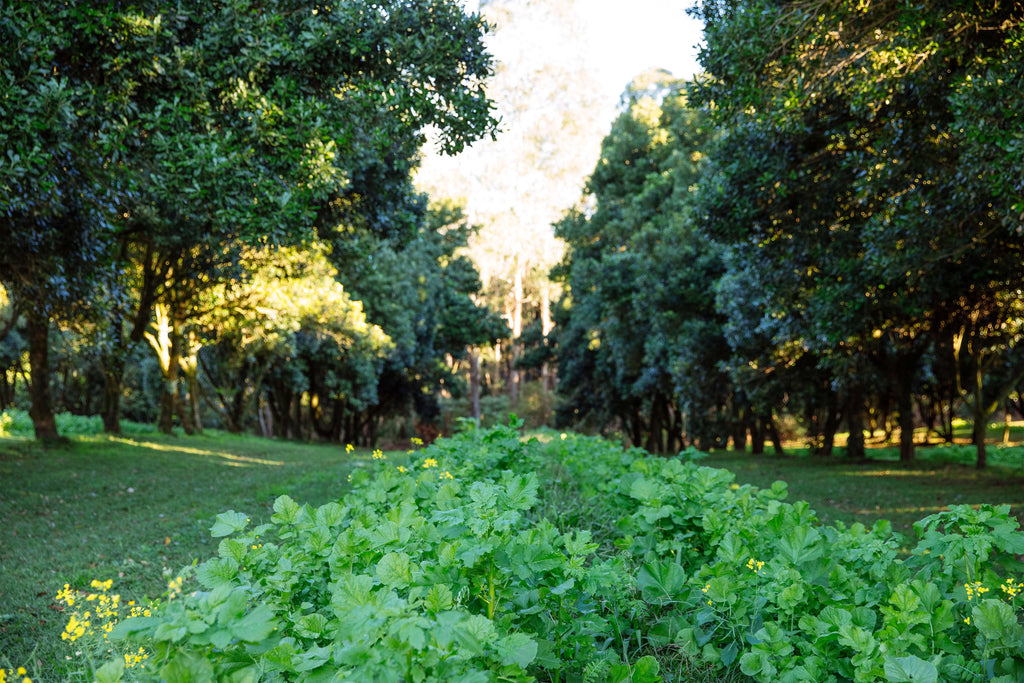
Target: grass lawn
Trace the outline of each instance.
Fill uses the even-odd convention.
[[[286,492],[300,502],[320,504],[339,497],[347,486],[347,473],[370,455],[364,452],[346,453],[344,447],[295,443],[211,433],[193,437],[170,437],[156,434],[123,438],[78,436],[62,447],[44,449],[27,439],[0,437],[0,666],[24,666],[47,681],[64,680],[63,662],[75,652],[59,638],[67,620],[53,598],[65,583],[86,591],[92,579],[114,579],[114,591],[125,600],[159,596],[166,589],[168,573],[215,554],[217,541],[208,534],[213,516],[227,509],[243,510],[257,520],[269,520],[273,499]]]
[[[809,456],[806,448],[793,445],[783,457],[774,455],[769,445],[765,455],[755,456],[748,452],[716,451],[701,463],[732,470],[740,482],[766,487],[777,479],[788,483],[790,501],[807,500],[824,524],[860,522],[868,526],[881,519],[890,520],[895,531],[905,534],[911,547],[917,542],[912,523],[956,504],[1009,504],[1024,528],[1024,444],[1024,422],[1016,422],[1010,432],[1011,444],[1002,446],[1003,424],[990,425],[987,450],[989,467],[981,472],[974,468],[975,448],[969,442],[970,425],[957,425],[955,444],[918,446],[915,463],[905,465],[898,462],[898,448],[891,444],[876,444],[868,449],[868,462],[856,463],[839,456],[828,458]]]

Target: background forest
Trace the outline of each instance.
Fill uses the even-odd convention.
[[[532,421],[621,436],[654,452],[777,444],[798,435],[823,454],[842,443],[851,457],[863,457],[865,434],[901,435],[901,458],[913,458],[915,426],[950,441],[957,416],[976,425],[977,464],[985,466],[984,429],[996,413],[1019,417],[1022,410],[1024,311],[1024,93],[1021,3],[786,2],[699,2],[689,11],[704,23],[703,73],[686,82],[658,69],[639,76],[624,92],[609,131],[584,64],[492,60],[486,42],[520,45],[543,27],[570,25],[579,3],[491,1],[472,15],[450,0],[417,2],[277,3],[4,5],[0,41],[17,47],[1,56],[0,275],[0,403],[29,411],[38,439],[57,438],[55,412],[100,416],[111,433],[127,418],[189,433],[207,428],[367,445],[446,433],[455,419],[518,412]],[[439,172],[424,151],[427,141],[454,158]]]

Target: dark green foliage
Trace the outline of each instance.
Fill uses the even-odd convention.
[[[711,155],[699,200],[703,230],[727,249],[730,273],[719,293],[729,312],[734,377],[756,367],[769,397],[827,382],[831,389],[818,399],[813,388],[806,399],[836,403],[853,426],[859,423],[865,397],[894,403],[902,426],[904,459],[912,457],[913,396],[926,376],[949,371],[950,340],[962,335],[977,343],[957,361],[976,369],[1020,340],[1019,292],[1022,259],[1019,210],[1024,191],[994,180],[996,156],[1014,169],[1019,156],[1003,137],[1019,127],[1019,115],[1001,116],[1003,106],[991,99],[992,88],[1014,94],[1020,66],[1016,45],[1021,8],[1017,2],[983,6],[940,2],[921,8],[900,2],[871,3],[829,2],[808,11],[805,3],[702,2],[695,11],[706,23],[705,76],[693,91],[724,133]],[[966,399],[972,383],[981,394],[984,370],[961,388]],[[739,284],[752,290],[755,301],[743,301]],[[972,414],[982,424],[990,414],[978,407]],[[992,133],[979,133],[991,119]]]
[[[331,3],[276,2],[148,3],[133,5],[99,1],[73,4],[5,3],[0,14],[5,50],[0,62],[5,113],[0,133],[8,157],[0,173],[0,225],[7,250],[0,264],[0,277],[16,306],[31,313],[35,413],[47,435],[55,435],[46,394],[46,328],[51,318],[77,318],[80,308],[105,308],[111,312],[103,359],[111,428],[116,429],[119,388],[132,345],[143,338],[156,305],[167,306],[170,329],[161,368],[167,386],[174,388],[182,337],[209,290],[224,281],[243,278],[245,248],[308,242],[343,221],[389,234],[388,221],[408,224],[400,217],[408,171],[426,125],[435,126],[445,151],[455,151],[494,129],[491,106],[482,89],[491,64],[481,42],[484,24],[449,0],[414,3],[383,1]],[[163,398],[161,423],[170,430],[174,389]]]
[[[701,154],[709,135],[699,114],[685,105],[684,84],[654,73],[647,81],[637,81],[627,93],[623,110],[602,146],[602,156],[587,185],[586,201],[594,200],[594,209],[572,211],[556,227],[557,234],[567,241],[571,251],[556,272],[567,286],[567,297],[557,312],[560,385],[564,400],[558,412],[562,423],[610,425],[614,420],[632,439],[654,451],[678,450],[682,430],[709,445],[724,434],[713,425],[719,412],[730,410],[729,381],[716,368],[726,349],[722,339],[721,320],[714,309],[713,285],[722,270],[721,251],[695,230],[690,191],[699,176]]]

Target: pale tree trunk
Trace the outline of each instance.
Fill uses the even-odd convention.
[[[1002,443],[1004,446],[1009,445],[1010,441],[1011,425],[1012,420],[1011,419],[1010,406],[1007,404],[1005,408],[1004,421],[1004,427],[1002,439]]]
[[[509,371],[509,387],[510,407],[514,410],[518,407],[521,379],[521,371],[515,367],[521,355],[520,340],[522,332],[523,294],[523,279],[520,261],[518,254],[514,260],[514,269],[511,307],[508,312],[512,339],[510,347]]]
[[[540,312],[543,338],[543,342],[546,347],[549,345],[549,337],[554,328],[554,323],[551,311],[551,296],[550,283],[546,280],[541,287],[541,308]],[[541,370],[542,376],[542,387],[545,392],[553,392],[555,389],[556,379],[554,371],[551,368],[549,363],[545,361],[542,366]]]
[[[50,376],[48,349],[49,320],[43,313],[31,312],[26,317],[29,348],[30,380],[29,384],[30,400],[30,416],[32,420],[36,439],[42,441],[53,441],[59,438],[50,396],[49,382]]]
[[[196,433],[202,433],[203,429],[200,407],[201,389],[199,385],[198,374],[199,374],[198,353],[202,346],[196,334],[190,330],[188,337],[187,347],[182,354],[179,363],[186,382],[187,391],[186,395],[187,409],[190,415],[190,420]]]
[[[173,430],[173,416],[178,413],[186,433],[192,433],[194,428],[189,415],[184,409],[179,397],[180,370],[181,362],[181,313],[164,304],[154,305],[155,331],[145,331],[145,338],[156,353],[163,380],[158,427],[163,433],[171,434]]]

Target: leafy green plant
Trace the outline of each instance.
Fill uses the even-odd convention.
[[[115,660],[96,670],[98,680],[158,680],[547,681],[605,680],[650,683],[687,679],[668,663],[685,657],[730,677],[744,675],[756,681],[993,681],[1008,683],[1024,676],[1020,565],[1021,535],[1006,506],[957,507],[921,521],[919,545],[908,558],[900,557],[900,540],[887,524],[822,525],[805,502],[787,503],[785,484],[763,489],[735,484],[729,472],[699,466],[690,459],[657,458],[596,439],[557,435],[524,441],[513,425],[445,438],[399,465],[380,454],[352,474],[352,489],[344,498],[313,508],[281,495],[268,523],[254,525],[247,514],[231,510],[218,514],[211,531],[219,541],[218,555],[197,566],[148,616],[121,621],[109,635],[151,655],[136,668]],[[580,504],[558,509],[577,495],[589,496],[590,513]],[[590,518],[602,519],[597,537],[587,526]]]

